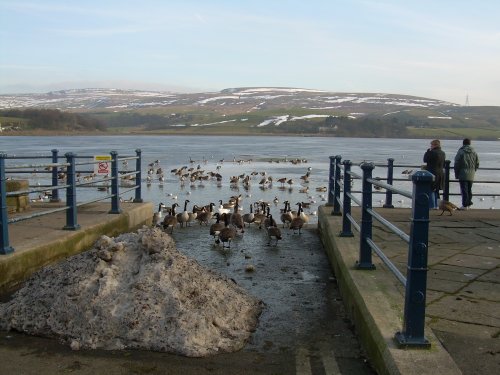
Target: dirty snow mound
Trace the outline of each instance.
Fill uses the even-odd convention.
[[[0,329],[13,329],[31,334],[59,338],[74,349],[85,348],[120,349],[136,348],[175,353],[190,356],[205,356],[220,352],[229,352],[241,349],[255,328],[262,304],[232,281],[200,266],[197,262],[178,252],[171,237],[158,229],[144,228],[136,233],[126,233],[114,239],[104,236],[97,241],[93,249],[70,258],[61,263],[41,269],[17,292],[12,300],[0,306]]]

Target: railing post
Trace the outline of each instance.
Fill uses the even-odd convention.
[[[344,168],[344,178],[343,201],[343,216],[342,231],[339,236],[342,237],[354,237],[351,229],[351,222],[349,219],[351,212],[351,199],[349,195],[351,191],[351,179],[350,172],[352,163],[348,160],[343,160]]]
[[[111,210],[107,213],[112,214],[118,214],[122,212],[119,206],[119,184],[118,167],[118,163],[117,161],[118,155],[117,151],[110,151],[111,157],[111,196],[112,194],[111,201]]]
[[[6,192],[5,160],[7,156],[5,153],[0,153],[0,211],[0,224],[1,228],[0,235],[0,254],[8,254],[13,252],[15,250],[9,244],[8,219],[7,211]]]
[[[53,187],[51,197],[50,202],[60,202],[59,194],[59,190],[57,189],[58,183],[58,168],[59,167],[56,166],[52,167],[52,185]],[[52,154],[52,163],[57,164],[58,162],[58,151],[57,149],[53,149],[51,150]]]
[[[429,219],[429,213],[428,204],[433,179],[433,175],[427,171],[418,171],[412,175],[413,184],[412,205],[412,212],[406,285],[403,323],[403,327],[402,331],[396,333],[395,338],[399,346],[404,347],[410,346],[417,347],[430,347],[430,342],[424,337],[426,294],[428,245]]]
[[[141,181],[142,175],[141,171],[142,165],[141,149],[136,149],[136,157],[137,155],[136,164],[136,172],[137,172],[136,176],[135,185],[136,185],[134,203],[141,203],[143,202],[141,194],[142,189],[141,186]]]
[[[328,195],[327,204],[328,206],[332,206],[334,201],[334,190],[335,186],[334,183],[335,163],[335,156],[330,156],[329,159],[330,160],[328,186]]]
[[[66,174],[67,178],[66,199],[66,225],[62,228],[65,230],[76,230],[81,227],[77,223],[76,187],[75,168],[75,154],[70,152],[65,154],[68,164]]]
[[[375,167],[373,163],[363,162],[360,166],[363,172],[362,191],[362,211],[360,237],[360,244],[359,259],[356,264],[356,269],[367,269],[371,270],[375,269],[375,265],[372,262],[372,251],[366,239],[372,239],[372,225],[373,219],[368,210],[372,208],[372,184],[366,180],[372,178],[372,172]]]
[[[444,183],[443,196],[443,200],[448,201],[449,201],[450,173],[450,169],[451,161],[449,160],[445,160],[444,171]]]
[[[341,170],[339,166],[341,162],[342,157],[340,155],[336,155],[334,158],[335,167],[334,170],[334,176],[333,203],[333,210],[331,214],[332,215],[337,216],[341,216],[342,214],[340,208],[340,191],[341,187],[340,184]]]
[[[393,183],[393,175],[394,159],[389,157],[388,161],[387,172],[387,184],[392,185]],[[394,208],[394,206],[392,203],[392,192],[390,189],[386,189],[386,195],[385,204],[384,202],[383,208]]]

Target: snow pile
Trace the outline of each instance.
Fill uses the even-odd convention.
[[[158,229],[144,228],[136,233],[127,233],[114,238],[103,236],[96,243],[93,249],[70,258],[61,263],[47,267],[34,274],[9,302],[0,305],[0,328],[7,330],[13,329],[35,335],[59,338],[74,349],[86,348],[119,349],[131,348],[162,351],[190,356],[206,356],[221,352],[229,352],[241,349],[255,329],[263,303],[248,294],[232,281],[200,266],[197,262],[179,253],[172,238]]]

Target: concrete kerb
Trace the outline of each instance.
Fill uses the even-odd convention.
[[[136,230],[144,225],[151,224],[153,208],[151,203],[143,203],[139,204],[132,204],[120,214],[112,215],[107,214],[110,205],[103,205],[104,210],[98,204],[94,205],[92,210],[79,214],[80,229],[75,231],[61,230],[65,222],[65,213],[57,213],[46,216],[41,219],[32,219],[14,224],[9,228],[11,244],[15,249],[14,253],[0,256],[0,293],[7,292],[24,281],[33,273],[42,267],[91,248],[97,239],[103,235],[114,236],[127,232]],[[44,225],[37,225],[41,220],[45,220]]]
[[[338,235],[342,227],[342,217],[330,215],[332,207],[323,207],[319,208],[319,219],[318,223],[323,243],[336,277],[347,310],[350,314],[362,343],[375,369],[381,374],[401,375],[416,374],[443,374],[450,375],[461,374],[460,370],[428,326],[425,330],[426,337],[431,343],[431,349],[399,349],[394,341],[394,334],[402,328],[404,297],[396,279],[376,256],[372,259],[378,268],[372,271],[356,270],[354,266],[359,254],[359,236],[351,237],[339,237]]]

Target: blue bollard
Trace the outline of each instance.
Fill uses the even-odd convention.
[[[111,181],[111,210],[107,213],[112,214],[119,214],[122,212],[120,208],[119,201],[119,184],[118,167],[118,163],[117,161],[118,155],[117,151],[110,151],[111,159],[111,176],[112,180]]]
[[[448,201],[449,201],[450,173],[450,169],[451,161],[449,160],[445,160],[444,171],[444,183],[443,196],[443,200]]]
[[[335,156],[331,156],[329,157],[330,161],[329,169],[328,190],[328,198],[327,203],[328,207],[333,205],[334,197],[334,181],[335,161]]]

